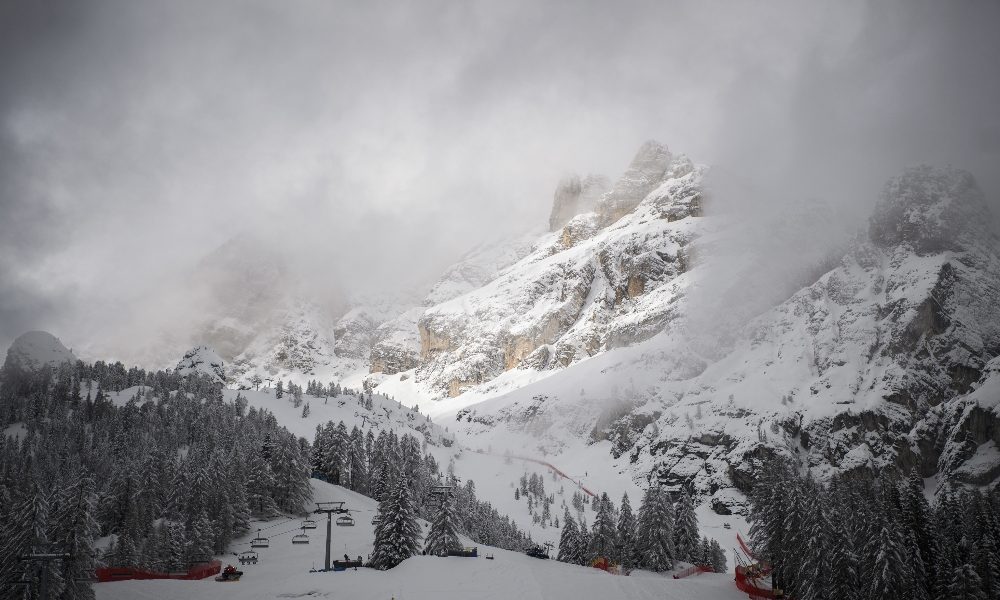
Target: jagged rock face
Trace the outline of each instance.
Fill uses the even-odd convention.
[[[192,374],[199,374],[208,376],[217,382],[224,385],[226,381],[225,363],[215,350],[207,346],[198,346],[185,353],[175,368],[175,373],[186,377]]]
[[[919,255],[940,253],[946,250],[963,250],[965,245],[963,238],[978,239],[985,235],[991,218],[981,192],[971,174],[957,169],[940,169],[922,165],[908,170],[901,176],[893,179],[886,185],[879,203],[870,221],[869,233],[872,243],[884,248],[907,244]]]
[[[707,401],[705,423],[670,425],[661,419],[659,474],[666,482],[695,481],[707,492],[720,483],[702,466],[691,466],[692,448],[667,441],[698,432],[723,431],[730,440],[727,444],[709,444],[700,451],[717,464],[715,471],[747,469],[755,455],[789,451],[820,473],[917,467],[927,477],[939,470],[940,444],[926,431],[928,419],[971,389],[1000,350],[1000,245],[980,224],[988,217],[981,193],[968,172],[923,168],[910,170],[890,182],[874,212],[867,240],[859,240],[838,267],[747,327],[732,355],[743,357],[743,365],[726,373],[726,385],[705,381],[687,390],[684,405]],[[956,424],[982,443],[993,418],[974,411]],[[741,429],[755,432],[757,438],[730,434]],[[740,483],[739,473],[730,480]]]
[[[603,176],[590,175],[582,179],[577,174],[563,179],[558,185],[555,192],[552,210],[549,221],[550,231],[556,231],[561,228],[575,216],[593,211],[601,198],[610,187],[609,181]]]
[[[667,148],[654,141],[647,141],[639,150],[627,170],[610,191],[601,198],[597,205],[596,211],[599,216],[599,223],[603,226],[611,224],[630,212],[655,188],[664,180],[673,158]]]
[[[7,352],[4,368],[19,368],[27,370],[34,370],[45,366],[56,367],[65,363],[74,363],[78,360],[74,354],[62,344],[58,338],[44,331],[31,331],[23,334],[14,340]]]
[[[621,198],[650,189],[628,212],[610,226],[600,227],[601,214],[590,213],[573,217],[561,231],[542,238],[532,252],[480,288],[430,308],[419,318],[420,360],[416,380],[452,397],[520,366],[537,370],[561,368],[610,348],[635,343],[658,333],[676,314],[676,304],[685,284],[679,276],[685,272],[687,247],[698,234],[701,209],[701,181],[704,171],[681,155],[662,167],[653,167],[667,155],[661,146],[647,143],[616,187]],[[656,171],[663,177],[658,180],[650,179]]]

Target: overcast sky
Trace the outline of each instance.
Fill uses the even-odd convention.
[[[0,15],[0,346],[26,329],[47,328],[73,346],[115,323],[207,253],[241,231],[256,232],[294,257],[301,270],[323,280],[390,289],[428,281],[471,244],[545,224],[555,183],[568,171],[620,174],[643,139],[651,138],[752,183],[757,193],[724,197],[720,203],[793,202],[804,196],[826,199],[851,218],[864,214],[882,182],[905,166],[925,162],[967,167],[994,200],[1000,187],[1000,80],[997,2],[600,2],[490,1],[336,2],[332,1],[92,2],[1,2]]]

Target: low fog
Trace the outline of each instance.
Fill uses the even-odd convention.
[[[1000,5],[994,2],[492,2],[11,2],[0,7],[0,348],[27,329],[47,329],[91,357],[137,358],[135,336],[184,331],[205,300],[185,288],[203,260],[231,239],[249,240],[263,264],[277,256],[287,282],[310,287],[339,311],[353,294],[418,293],[458,256],[475,244],[545,226],[556,182],[569,171],[619,176],[642,141],[653,138],[714,168],[708,210],[743,225],[716,246],[723,255],[757,253],[767,261],[746,267],[778,279],[831,250],[864,221],[884,181],[906,166],[925,163],[963,167],[973,172],[995,206],[1000,190],[1000,35]],[[720,272],[701,288],[714,294],[734,278],[753,274]],[[795,222],[789,236],[767,236],[770,223]]]

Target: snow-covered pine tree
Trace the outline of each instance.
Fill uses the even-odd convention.
[[[867,589],[865,598],[869,600],[908,600],[907,587],[913,576],[909,569],[909,562],[903,550],[903,541],[895,524],[883,517],[873,528],[874,534],[865,550],[866,559],[865,580]]]
[[[60,491],[60,507],[56,515],[57,525],[56,540],[57,546],[74,557],[72,561],[63,561],[61,575],[64,585],[60,598],[67,600],[93,600],[95,591],[87,582],[94,572],[95,562],[94,540],[99,532],[99,526],[94,517],[94,480],[88,476],[83,476],[76,479]]]
[[[586,566],[590,566],[589,549],[591,545],[591,534],[585,518],[581,513],[578,530],[579,546],[578,564]]]
[[[579,531],[575,521],[572,517],[567,509],[564,515],[564,520],[558,547],[557,560],[564,562],[575,564],[580,564],[580,542]]]
[[[277,382],[275,390],[275,399],[279,399],[283,398],[284,392],[284,385],[280,378]]]
[[[456,528],[455,501],[451,494],[445,494],[437,511],[426,538],[425,545],[425,552],[430,555],[447,556],[450,551],[459,550],[461,546]]]
[[[622,498],[617,527],[618,552],[615,558],[627,574],[639,564],[639,556],[637,550],[636,525],[636,519],[631,507],[627,492]]]
[[[417,521],[415,507],[410,494],[409,486],[403,478],[399,477],[380,502],[378,515],[380,519],[375,531],[374,549],[369,562],[370,567],[382,570],[390,569],[418,552],[421,535],[420,527]]]
[[[954,569],[948,585],[948,599],[974,600],[991,600],[986,594],[983,589],[982,582],[975,568],[971,564],[965,563]]]
[[[598,501],[597,512],[594,522],[588,552],[588,559],[593,560],[601,557],[608,558],[614,558],[617,536],[613,505],[607,493],[603,493]]]
[[[853,537],[848,530],[847,523],[841,514],[835,514],[830,520],[829,544],[830,552],[830,582],[829,593],[830,597],[840,600],[858,600],[860,596],[859,581],[858,577],[859,571],[858,557],[854,547]]]
[[[715,573],[725,573],[727,569],[727,559],[726,554],[717,540],[712,539],[710,543],[710,565]]]
[[[699,540],[698,523],[693,501],[687,490],[682,490],[681,495],[676,505],[674,527],[674,545],[679,559],[694,563],[698,558]]]
[[[698,548],[697,557],[698,561],[693,561],[696,565],[711,566],[711,548],[709,540],[707,536],[703,536]]]
[[[798,582],[799,596],[803,600],[827,600],[829,589],[833,582],[832,577],[835,572],[833,562],[834,552],[830,542],[835,536],[832,524],[829,519],[826,507],[826,497],[817,496],[812,510],[806,513],[802,535],[808,537],[801,545],[802,559],[799,564],[799,569],[794,578]]]
[[[659,487],[651,486],[645,492],[640,508],[638,519],[637,545],[640,557],[640,566],[648,570],[660,572],[673,568],[677,555],[674,543],[674,534],[673,530],[675,519],[673,507],[667,496]]]
[[[924,493],[924,482],[915,469],[903,483],[900,491],[902,510],[900,515],[902,524],[912,532],[915,541],[916,553],[916,558],[924,568],[915,571],[926,593],[931,593],[933,586],[933,569],[928,568],[936,562],[934,539],[931,533],[931,524],[932,514]]]

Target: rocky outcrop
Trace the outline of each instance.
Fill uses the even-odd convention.
[[[552,210],[549,221],[549,231],[557,231],[575,216],[593,211],[601,198],[610,187],[609,181],[603,176],[589,175],[582,179],[577,175],[573,175],[561,180],[555,191]]]
[[[562,368],[609,348],[631,344],[653,336],[676,314],[675,299],[683,293],[683,285],[671,285],[684,272],[686,248],[699,233],[700,183],[705,171],[683,156],[673,157],[660,145],[649,143],[643,146],[627,173],[615,185],[614,210],[626,210],[613,224],[603,225],[600,211],[573,216],[557,234],[540,238],[529,253],[481,287],[427,309],[418,321],[421,363],[417,370],[417,381],[439,393],[452,395],[493,380],[503,372],[518,368],[543,369]],[[560,183],[553,214],[561,214],[567,205],[564,198],[575,195],[578,186],[571,181]],[[637,202],[631,199],[634,194],[643,194]]]
[[[647,141],[641,147],[623,176],[617,180],[610,192],[604,195],[597,204],[596,212],[599,216],[599,223],[603,226],[609,225],[634,210],[645,197],[663,182],[673,158],[667,148],[654,141]]]

